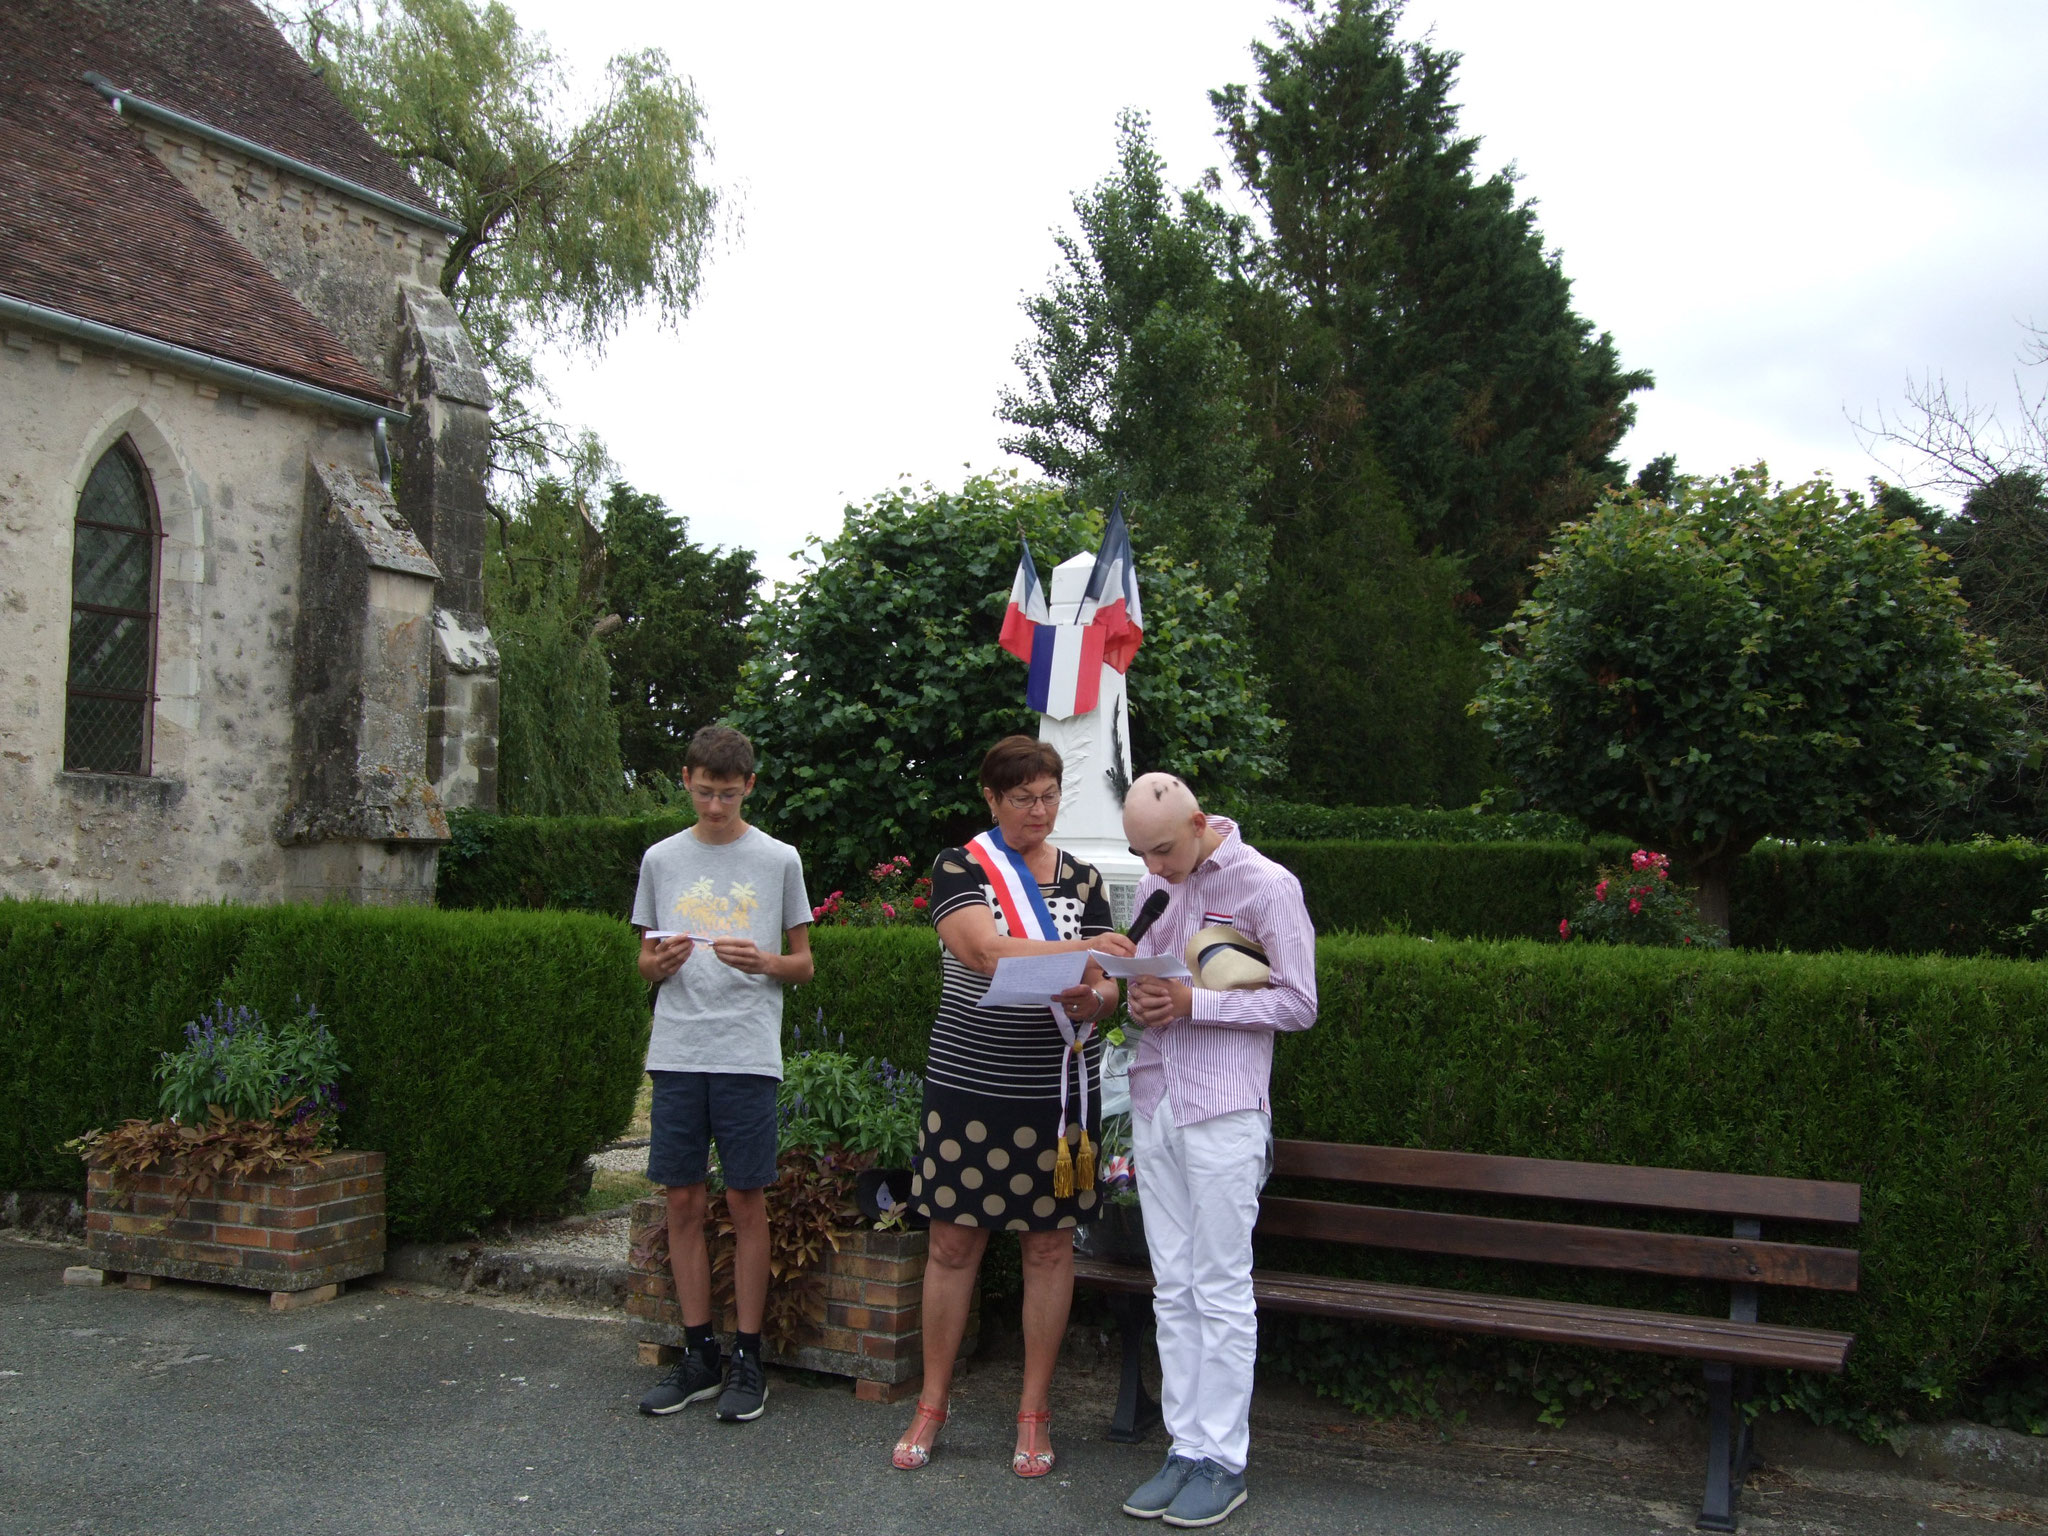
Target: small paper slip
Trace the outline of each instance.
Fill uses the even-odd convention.
[[[1090,957],[1085,951],[1036,955],[1010,956],[999,959],[995,974],[980,1004],[985,1007],[1045,1007],[1060,992],[1081,984]]]
[[[1105,975],[1114,978],[1156,977],[1166,979],[1191,979],[1191,974],[1181,957],[1169,955],[1124,958],[1092,951],[1090,956],[1101,968]]]
[[[686,937],[697,943],[710,945],[716,942],[712,937],[675,931],[647,931],[644,936],[648,940],[659,942],[678,937]]]

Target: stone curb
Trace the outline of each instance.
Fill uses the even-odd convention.
[[[383,1280],[429,1284],[465,1293],[480,1291],[544,1302],[567,1302],[624,1311],[628,1289],[629,1265],[563,1257],[537,1257],[531,1250],[459,1244],[399,1244],[387,1250]]]

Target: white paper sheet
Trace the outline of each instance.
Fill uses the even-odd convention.
[[[709,936],[684,933],[680,931],[648,931],[643,935],[647,939],[658,942],[677,937],[688,937],[695,943],[707,945],[715,943],[715,939]]]
[[[1094,959],[1108,977],[1123,979],[1146,976],[1168,979],[1191,979],[1191,974],[1181,957],[1166,955],[1124,958],[1098,952],[1091,952],[1090,958]]]
[[[1085,952],[1059,953],[1002,957],[998,962],[995,974],[980,1004],[987,1007],[1047,1006],[1059,992],[1081,984],[1090,956]]]

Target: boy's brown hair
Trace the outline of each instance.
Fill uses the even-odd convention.
[[[756,772],[756,755],[750,740],[736,729],[722,725],[710,725],[699,729],[693,736],[686,751],[683,767],[723,779],[747,779]]]

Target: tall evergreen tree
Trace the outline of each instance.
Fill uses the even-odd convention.
[[[1400,0],[1292,0],[1301,20],[1276,23],[1277,43],[1254,46],[1260,80],[1256,97],[1241,85],[1211,93],[1222,133],[1269,226],[1265,276],[1292,323],[1282,371],[1300,396],[1277,413],[1273,438],[1286,459],[1318,481],[1347,485],[1373,461],[1389,476],[1422,550],[1464,557],[1477,600],[1467,617],[1489,628],[1512,610],[1530,564],[1553,527],[1593,507],[1603,486],[1624,478],[1610,454],[1633,420],[1628,395],[1651,384],[1648,373],[1622,371],[1612,341],[1572,310],[1569,280],[1543,247],[1531,204],[1517,199],[1511,174],[1475,174],[1476,138],[1460,135],[1450,96],[1458,55],[1396,38]],[[1283,516],[1301,499],[1290,475],[1275,475],[1271,491]]]
[[[1025,302],[1035,334],[1015,354],[1025,387],[1002,392],[999,415],[1021,430],[1002,444],[1072,490],[1077,504],[1106,506],[1124,493],[1134,542],[1142,552],[1159,552],[1199,567],[1209,587],[1254,595],[1264,583],[1268,540],[1249,520],[1250,500],[1264,477],[1248,418],[1246,365],[1230,333],[1229,277],[1246,239],[1245,226],[1198,192],[1172,193],[1142,113],[1120,116],[1116,173],[1073,201],[1079,230],[1055,236],[1061,259],[1048,292]]]
[[[753,611],[759,577],[751,551],[706,549],[691,542],[686,520],[670,511],[659,497],[615,482],[605,500],[605,607],[621,622],[604,638],[624,768],[637,780],[656,773],[677,778],[688,738],[701,726],[717,722],[730,708],[749,644],[745,627]]]
[[[602,536],[578,496],[556,480],[543,480],[502,523],[484,561],[486,613],[500,653],[499,805],[507,814],[543,816],[609,814],[618,811],[625,790],[617,723],[610,701],[611,674],[596,630],[603,613],[604,553]]]

